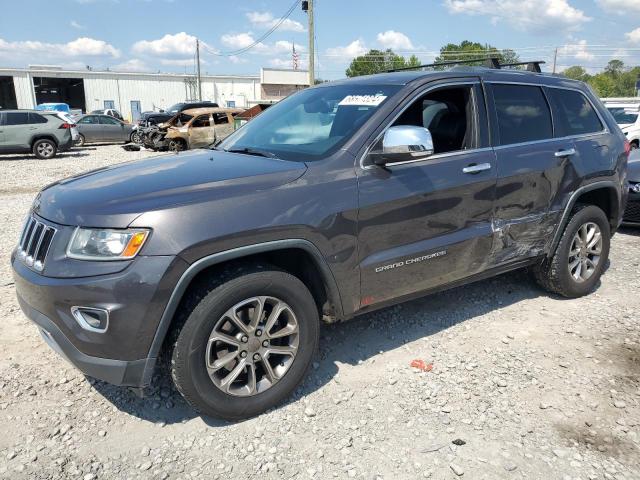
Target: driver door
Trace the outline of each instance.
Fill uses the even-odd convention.
[[[397,112],[395,120],[383,127],[365,155],[358,170],[359,194],[358,236],[362,307],[437,287],[480,272],[490,266],[493,237],[492,224],[496,183],[495,154],[489,146],[487,119],[483,94],[479,80],[470,79],[460,82],[431,85],[418,93]],[[382,143],[386,130],[394,126],[411,126],[429,128],[433,142],[433,154],[416,159],[398,158],[382,167],[373,163],[373,156]]]
[[[210,114],[204,114],[195,118],[191,123],[189,130],[189,148],[203,148],[212,144],[215,140],[215,132],[212,115]]]

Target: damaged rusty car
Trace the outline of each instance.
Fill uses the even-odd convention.
[[[38,193],[11,259],[19,304],[50,345],[89,376],[142,391],[153,379],[157,364],[167,365],[178,391],[201,413],[235,420],[250,417],[277,405],[294,392],[306,373],[319,346],[320,323],[341,321],[413,298],[527,266],[544,290],[571,298],[591,293],[606,270],[611,239],[620,225],[629,190],[627,168],[630,145],[607,110],[584,83],[552,75],[499,68],[456,67],[449,70],[399,72],[353,78],[301,90],[269,108],[210,150],[196,150],[110,166],[51,184]],[[230,131],[232,110],[192,111],[182,125],[171,124],[167,138],[184,141],[184,148],[213,142]]]
[[[241,109],[212,107],[214,108],[196,108],[183,111],[177,114],[167,122],[142,130],[142,142],[145,147],[160,151],[168,150],[173,151],[180,151],[198,148],[204,148],[222,140],[232,133],[234,129],[234,116],[244,110]]]

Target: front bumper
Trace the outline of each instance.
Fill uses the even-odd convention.
[[[623,224],[640,226],[640,193],[630,192],[628,198],[625,210],[623,216]]]
[[[150,383],[156,359],[149,352],[161,317],[175,282],[174,278],[180,274],[183,261],[173,257],[138,257],[125,269],[114,274],[64,278],[47,277],[32,270],[25,265],[14,254],[12,261],[17,296],[21,309],[40,329],[49,345],[87,375],[116,385],[143,387]],[[103,333],[85,330],[70,313],[73,306],[102,308],[109,311],[109,328]]]
[[[44,340],[51,348],[85,374],[115,385],[142,388],[150,384],[156,362],[156,358],[147,358],[139,360],[130,361],[107,359],[88,355],[78,350],[52,320],[30,306],[18,295],[19,304],[25,315],[37,325]]]

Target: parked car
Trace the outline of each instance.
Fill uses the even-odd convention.
[[[640,150],[634,149],[629,157],[628,172],[629,195],[623,218],[624,223],[627,225],[636,226],[640,227]]]
[[[204,148],[224,139],[234,131],[234,115],[243,111],[242,109],[226,108],[198,108],[186,110],[178,116],[187,115],[193,118],[180,126],[171,122],[167,123],[165,141],[169,150],[174,151],[179,151],[198,148]]]
[[[165,110],[158,111],[144,112],[141,115],[138,121],[138,125],[145,127],[156,125],[167,122],[179,113],[189,109],[200,108],[214,108],[219,107],[218,103],[209,101],[187,101],[175,104]]]
[[[76,145],[82,146],[86,143],[121,142],[128,142],[132,141],[133,126],[120,120],[108,115],[90,114],[80,117],[77,121],[77,125],[79,136]]]
[[[39,159],[49,159],[55,157],[57,153],[68,150],[73,144],[71,131],[74,125],[64,120],[59,116],[59,112],[43,112],[24,110],[1,110],[0,115],[0,153],[32,153]]]
[[[640,98],[610,98],[603,99],[603,103],[614,118],[616,122],[626,136],[630,143],[632,149],[637,149],[640,145]]]
[[[360,77],[303,89],[266,110],[210,151],[197,150],[104,168],[48,186],[38,194],[12,259],[18,301],[24,313],[38,325],[46,341],[89,376],[140,389],[150,383],[158,358],[170,358],[171,375],[179,391],[200,413],[231,419],[247,418],[269,409],[290,395],[306,374],[318,345],[320,320],[341,321],[415,297],[528,266],[542,288],[568,298],[584,296],[596,288],[608,262],[611,236],[617,231],[628,192],[625,183],[629,144],[602,104],[583,83],[550,75],[482,68],[456,68],[451,70],[402,72]]]
[[[119,111],[115,109],[102,109],[100,110],[95,110],[90,112],[90,114],[101,115],[106,115],[117,119],[123,122],[124,122],[124,118],[123,117]]]

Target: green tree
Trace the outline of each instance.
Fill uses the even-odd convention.
[[[482,44],[478,42],[473,42],[465,40],[459,44],[449,43],[440,48],[440,54],[435,58],[435,63],[479,59],[478,62],[471,63],[474,65],[482,65],[484,59],[492,57],[498,58],[501,63],[514,63],[519,62],[519,57],[513,50],[507,49],[500,50],[488,44]]]
[[[396,69],[408,67],[415,67],[420,65],[419,59],[413,54],[408,61],[402,56],[396,54],[390,49],[383,51],[373,49],[364,55],[359,56],[353,59],[346,71],[346,77],[353,77],[374,74]]]
[[[566,69],[561,73],[566,77],[587,82],[593,88],[597,95],[603,98],[605,97],[636,96],[635,84],[640,72],[640,67],[626,68],[623,62],[617,59],[609,61],[603,72],[593,75],[589,75],[583,67],[577,66],[573,66]]]

